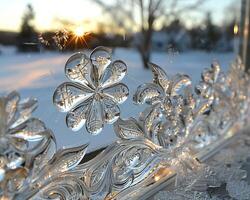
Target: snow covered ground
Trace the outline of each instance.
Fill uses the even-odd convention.
[[[52,96],[55,89],[59,84],[66,80],[64,73],[64,64],[72,53],[62,53],[50,52],[23,54],[15,54],[12,47],[6,50],[2,49],[0,56],[0,94],[5,94],[12,90],[18,90],[23,98],[31,96],[36,97],[40,103],[35,115],[44,121],[48,127],[52,129],[56,137],[59,148],[66,146],[76,146],[81,144],[90,143],[89,152],[105,146],[115,140],[116,136],[112,129],[112,125],[106,125],[103,131],[97,136],[90,135],[84,128],[77,132],[73,132],[66,127],[65,120],[65,113],[61,113],[56,110],[52,103]],[[212,60],[218,60],[221,65],[223,70],[227,70],[230,63],[234,58],[234,53],[206,53],[202,52],[168,53],[164,53],[154,52],[152,59],[153,62],[163,67],[170,76],[176,73],[185,73],[192,77],[193,83],[197,83],[200,78],[200,74],[205,67],[209,67]],[[142,107],[132,104],[132,96],[137,86],[145,82],[151,81],[151,71],[143,69],[139,56],[135,50],[118,48],[114,50],[113,59],[121,59],[126,62],[128,69],[128,76],[122,81],[130,87],[130,97],[124,104],[120,105],[121,113],[121,117],[126,118],[133,116],[136,117],[139,112],[142,111]]]

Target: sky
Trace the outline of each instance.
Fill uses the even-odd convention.
[[[59,23],[56,23],[56,19],[61,19],[66,20],[72,22],[76,25],[84,23],[85,30],[90,31],[94,30],[99,22],[104,22],[106,18],[103,15],[101,8],[90,0],[0,0],[0,30],[17,31],[19,30],[23,14],[26,7],[29,2],[33,6],[35,13],[35,19],[34,24],[37,30],[41,31],[50,30],[55,30],[61,28]],[[224,10],[229,4],[236,0],[206,0],[198,12],[190,13],[188,19],[186,22],[190,27],[195,22],[200,22],[204,17],[204,13],[208,11],[212,11],[213,21],[218,24],[221,24],[223,19],[225,16]],[[192,2],[194,0],[188,0],[188,2]],[[239,4],[241,2],[238,0]]]
[[[73,21],[77,24],[85,20],[91,20],[95,21],[99,18],[101,14],[101,10],[95,4],[90,1],[86,0],[0,0],[0,30],[11,30],[18,31],[20,27],[21,22],[21,18],[27,5],[27,4],[31,3],[33,7],[35,12],[35,20],[34,25],[35,23],[37,29],[41,30],[56,29],[55,19],[58,18]]]

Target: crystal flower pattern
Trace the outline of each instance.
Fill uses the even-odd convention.
[[[132,118],[128,120],[124,120],[120,119],[115,125],[115,131],[119,137],[127,139],[133,137],[143,136],[149,139],[156,144],[168,149],[179,146],[185,141],[185,139],[189,134],[191,130],[191,125],[198,116],[203,114],[207,110],[209,106],[206,101],[198,102],[192,92],[192,86],[191,79],[186,75],[177,74],[171,78],[166,73],[162,68],[152,63],[148,64],[151,68],[153,75],[153,82],[140,85],[137,89],[133,99],[137,104],[141,104],[145,103],[149,105],[140,115],[138,121]]]
[[[153,75],[153,82],[140,85],[137,90],[134,96],[134,101],[139,104],[146,103],[150,105],[145,111],[143,111],[139,119],[139,120],[143,122],[143,125],[146,136],[153,141],[153,142],[166,148],[176,145],[179,141],[185,134],[185,127],[186,119],[188,122],[190,115],[190,110],[194,108],[195,103],[193,98],[191,92],[192,87],[191,80],[187,75],[177,74],[171,78],[167,75],[163,69],[156,65],[150,62],[149,66],[151,67]]]
[[[205,99],[207,100],[213,114],[209,115],[212,116],[209,120],[211,122],[209,126],[212,129],[218,130],[217,129],[225,127],[226,125],[230,126],[232,123],[232,119],[229,117],[233,116],[230,109],[232,108],[231,101],[230,97],[231,93],[226,75],[222,73],[219,65],[216,61],[211,65],[211,69],[205,69],[202,74],[200,83],[196,86],[195,90],[198,95],[199,95],[200,99]],[[223,108],[224,112],[220,112]],[[214,120],[210,119],[213,118]]]
[[[125,63],[121,61],[111,62],[111,51],[103,47],[98,47],[91,53],[89,59],[84,53],[77,53],[70,57],[65,66],[65,73],[71,82],[66,82],[60,85],[56,90],[53,97],[53,102],[60,111],[67,112],[66,120],[68,127],[76,131],[86,124],[87,131],[93,134],[98,134],[102,129],[105,123],[114,123],[114,130],[120,138],[91,160],[82,162],[89,144],[57,150],[55,139],[52,132],[46,128],[43,122],[30,116],[37,106],[37,101],[33,99],[21,100],[18,92],[13,92],[5,97],[0,97],[0,199],[32,199],[36,200],[59,199],[70,199],[74,200],[89,199],[139,199],[149,192],[162,188],[162,182],[169,183],[174,179],[177,186],[162,194],[170,199],[217,199],[218,194],[211,198],[208,192],[226,190],[228,197],[239,199],[249,199],[249,185],[246,174],[246,166],[250,166],[249,152],[250,142],[249,135],[244,134],[249,126],[250,81],[239,59],[232,65],[228,74],[223,75],[218,64],[213,64],[211,68],[204,71],[202,75],[202,80],[196,88],[196,94],[192,88],[191,79],[186,75],[178,74],[170,78],[163,69],[154,64],[150,64],[153,74],[153,81],[139,86],[134,96],[134,101],[139,104],[147,103],[147,107],[140,115],[138,119],[132,118],[125,120],[121,119],[118,105],[126,100],[128,93],[128,87],[120,82],[124,77],[127,71]],[[222,150],[233,139],[230,148]]]
[[[85,123],[88,132],[95,135],[101,132],[105,123],[113,123],[119,118],[120,112],[118,105],[124,102],[128,98],[129,91],[126,85],[122,83],[118,83],[125,77],[127,70],[127,66],[123,61],[117,60],[111,63],[111,50],[104,47],[98,47],[92,51],[89,58],[83,53],[79,52],[70,57],[65,66],[65,73],[67,77],[71,82],[66,82],[60,85],[56,90],[53,97],[54,104],[61,112],[67,112],[66,121],[68,127],[74,131],[80,130]]]
[[[245,124],[241,118],[245,119],[249,103],[247,95],[249,95],[249,78],[244,72],[244,67],[241,63],[240,59],[236,59],[236,61],[232,64],[228,74],[224,74],[221,70],[219,64],[215,62],[212,64],[210,69],[206,69],[202,74],[200,83],[193,90],[190,78],[186,75],[182,75],[178,74],[170,78],[162,68],[154,64],[149,64],[152,70],[153,76],[153,82],[143,84],[138,87],[134,96],[134,101],[139,104],[145,103],[149,106],[141,113],[138,120],[131,118],[127,120],[120,119],[115,124],[115,131],[120,138],[129,139],[140,137],[145,137],[156,144],[168,149],[176,149],[180,150],[182,146],[188,147],[196,152],[227,134],[229,129],[237,122],[241,121]],[[235,109],[240,112],[235,113]]]
[[[221,70],[219,64],[215,62],[212,64],[210,69],[205,69],[202,74],[200,83],[196,86],[195,90],[198,96],[198,101],[207,101],[208,109],[209,112],[197,123],[192,126],[192,131],[198,134],[192,134],[190,138],[193,142],[193,146],[200,148],[207,145],[221,137],[225,136],[230,128],[234,126],[234,124],[240,123],[244,126],[245,121],[241,118],[246,119],[248,109],[249,105],[249,85],[249,77],[245,71],[240,59],[238,57],[231,65],[227,74],[224,74]]]
[[[77,147],[64,149],[56,151],[56,141],[51,131],[47,129],[44,123],[38,119],[31,117],[32,112],[37,108],[37,100],[31,98],[20,100],[20,96],[17,92],[13,92],[5,97],[0,97],[0,199],[6,199],[10,200],[15,199],[32,199],[35,194],[42,188],[49,184],[52,177],[61,177],[63,174],[76,167],[84,157],[88,144]],[[69,199],[71,195],[67,196],[64,192],[53,192],[52,186],[49,190],[45,199],[54,199],[55,196],[66,195],[65,199]],[[61,185],[56,187],[64,191],[67,189],[61,181]],[[81,193],[77,191],[77,188],[70,191],[77,193],[81,200]],[[76,177],[75,179],[71,178],[71,183],[77,182]]]
[[[13,195],[21,190],[29,173],[29,168],[32,164],[31,160],[38,154],[43,151],[46,147],[48,143],[47,142],[51,135],[50,131],[46,128],[43,122],[35,118],[31,117],[32,112],[36,109],[37,105],[37,101],[31,98],[22,100],[17,92],[11,92],[8,96],[0,98],[0,194],[4,195],[8,193]]]

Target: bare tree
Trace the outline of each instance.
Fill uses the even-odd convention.
[[[37,41],[37,34],[33,25],[32,24],[32,19],[33,21],[35,17],[35,13],[33,8],[31,4],[28,4],[25,10],[22,20],[21,27],[20,31],[18,35],[18,50],[21,51],[37,51],[39,50],[36,44],[35,44]]]
[[[148,68],[147,64],[150,60],[151,52],[151,45],[155,22],[158,20],[164,22],[170,18],[174,19],[178,16],[185,11],[191,10],[198,7],[204,0],[195,0],[194,2],[183,5],[183,0],[181,3],[177,0],[116,0],[113,4],[109,4],[104,0],[94,0],[103,10],[107,14],[111,16],[112,22],[116,24],[119,29],[123,29],[124,32],[129,33],[134,31],[138,31],[137,38],[136,46],[141,57],[144,67]]]

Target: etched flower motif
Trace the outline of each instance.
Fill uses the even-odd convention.
[[[20,95],[16,92],[11,92],[8,96],[0,98],[0,189],[3,188],[8,191],[12,193],[16,193],[21,188],[28,173],[28,169],[31,164],[32,166],[31,159],[46,148],[46,142],[49,137],[51,137],[49,130],[45,127],[44,123],[37,119],[31,117],[32,112],[36,109],[37,105],[37,101],[34,99],[25,99],[20,102]]]
[[[218,63],[214,62],[211,66],[211,68],[209,69],[205,69],[202,74],[201,77],[202,80],[200,82],[196,87],[196,92],[204,98],[210,99],[212,101],[214,100],[216,92],[219,88],[218,88],[220,81],[223,81],[219,78],[224,78],[219,76],[222,76],[222,73],[220,73],[220,67]]]
[[[152,70],[153,76],[153,83],[147,83],[139,86],[134,96],[134,101],[139,104],[144,103],[151,105],[157,109],[160,108],[165,116],[172,121],[178,121],[178,120],[182,114],[184,120],[188,120],[187,116],[191,113],[188,112],[195,107],[195,100],[191,92],[192,86],[191,79],[186,75],[181,74],[177,74],[171,78],[169,78],[163,69],[156,65],[151,63],[150,66]]]
[[[151,68],[153,75],[153,82],[151,83],[146,83],[139,86],[134,96],[134,101],[139,104],[147,103],[148,104],[152,105],[157,103],[164,102],[167,104],[167,101],[172,100],[172,98],[176,98],[181,96],[186,97],[190,94],[191,84],[191,79],[186,75],[181,74],[177,74],[171,78],[169,77],[163,69],[155,64],[151,63],[148,64]],[[182,99],[178,99],[179,102]]]
[[[185,128],[186,124],[190,121],[191,113],[190,111],[195,107],[195,101],[191,93],[191,82],[190,78],[186,75],[177,74],[171,78],[169,78],[163,69],[158,66],[154,64],[150,63],[149,66],[151,67],[153,75],[153,83],[146,83],[139,86],[134,96],[134,101],[139,104],[146,103],[150,105],[146,110],[141,113],[139,120],[144,123],[142,126],[145,133],[145,136],[155,143],[162,146],[166,147],[175,146],[178,142],[178,137],[185,135]]]
[[[122,83],[118,83],[125,77],[127,70],[127,66],[123,61],[117,60],[111,63],[111,50],[103,47],[98,47],[92,51],[89,58],[83,53],[79,52],[70,57],[66,63],[65,68],[65,73],[68,79],[73,82],[66,82],[57,87],[53,97],[53,101],[56,107],[62,112],[67,112],[66,121],[67,126],[74,131],[81,129],[84,124],[86,124],[86,128],[89,133],[95,135],[101,132],[105,123],[113,123],[119,118],[120,112],[118,105],[124,102],[128,98],[129,91],[126,85]]]
[[[30,98],[22,100],[17,92],[13,92],[5,97],[0,97],[0,197],[11,200],[12,199],[30,199],[38,189],[49,183],[49,181],[53,176],[57,176],[76,167],[84,157],[88,144],[72,148],[63,149],[56,152],[56,142],[52,132],[46,128],[43,122],[35,118],[31,117],[32,112],[37,108],[37,100]],[[52,192],[50,189],[50,196]]]
[[[235,114],[235,105],[233,102],[235,98],[234,91],[240,90],[239,86],[237,90],[233,89],[230,82],[233,80],[230,76],[230,74],[226,75],[222,72],[218,63],[214,62],[209,69],[205,69],[202,74],[200,83],[196,87],[196,93],[199,95],[200,99],[206,99],[211,109],[210,108],[211,113],[208,117],[208,121],[211,132],[218,134],[223,134],[224,132],[219,130],[227,129],[233,122],[233,117]],[[238,76],[240,72],[235,72],[234,76]]]
[[[119,119],[115,125],[115,131],[119,137],[126,139],[131,139],[139,137],[146,137],[156,144],[168,149],[169,148],[173,148],[180,147],[185,142],[187,137],[199,146],[203,146],[207,144],[211,141],[212,136],[209,135],[209,131],[207,128],[207,122],[205,119],[204,115],[209,109],[210,104],[208,100],[199,100],[192,92],[192,86],[191,79],[186,75],[177,74],[171,78],[169,78],[163,69],[152,63],[148,65],[151,67],[153,75],[153,83],[146,83],[139,86],[134,96],[134,101],[139,104],[145,103],[150,105],[140,114],[138,121],[133,118],[126,120]],[[189,137],[191,132],[197,133]]]

